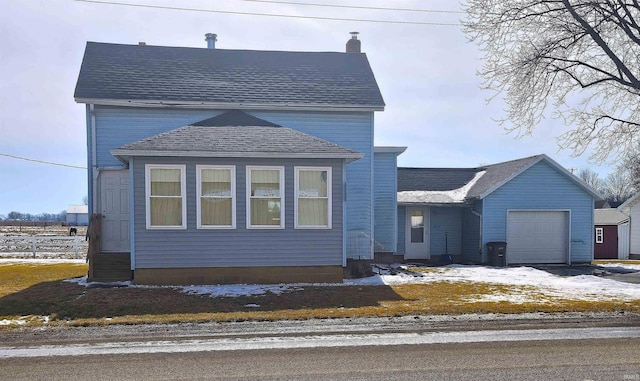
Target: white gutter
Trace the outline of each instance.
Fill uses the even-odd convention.
[[[279,152],[223,152],[201,151],[169,151],[147,150],[136,150],[116,149],[110,151],[113,156],[120,157],[140,156],[153,157],[203,157],[226,158],[284,158],[339,159],[344,159],[349,162],[361,159],[364,155],[360,153],[348,153],[344,154],[303,152],[301,153]]]
[[[96,104],[108,106],[150,107],[193,108],[224,109],[267,110],[287,110],[316,111],[320,110],[327,111],[384,111],[385,106],[369,105],[363,105],[319,104],[257,104],[213,102],[173,101],[143,100],[100,99],[77,98],[74,100],[78,103]]]

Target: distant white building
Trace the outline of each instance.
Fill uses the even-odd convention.
[[[79,226],[88,225],[89,220],[88,215],[88,205],[70,205],[66,212],[66,224],[72,226]]]

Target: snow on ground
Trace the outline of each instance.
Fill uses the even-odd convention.
[[[635,270],[640,271],[640,261],[637,261],[638,263],[619,262],[615,261],[598,261],[597,264],[598,266],[606,268],[621,269]]]
[[[178,289],[187,294],[204,295],[212,297],[233,297],[262,295],[269,293],[278,295],[303,290],[307,287],[338,286],[362,286],[416,284],[427,284],[437,282],[449,282],[488,283],[496,285],[514,286],[505,290],[497,291],[492,294],[483,294],[470,301],[506,301],[514,303],[541,301],[541,297],[588,301],[611,300],[640,300],[640,284],[625,283],[594,275],[560,276],[530,267],[511,267],[501,268],[481,266],[450,265],[442,267],[423,268],[424,277],[417,277],[404,273],[393,275],[380,275],[359,279],[346,279],[343,283],[325,284],[229,285],[191,286],[136,286],[129,282],[105,283],[87,282],[85,277],[67,280],[88,287],[121,287],[125,286],[150,288],[163,287]],[[622,266],[616,262],[615,267]]]
[[[86,259],[73,259],[51,258],[0,258],[0,266],[22,264],[59,264],[63,263],[82,264],[86,263]]]

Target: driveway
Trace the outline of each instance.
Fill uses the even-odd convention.
[[[558,276],[569,277],[585,275],[592,275],[609,279],[621,282],[636,284],[640,284],[640,269],[635,269],[634,266],[626,266],[613,263],[609,265],[578,265],[576,266],[558,265],[532,266],[535,268]]]

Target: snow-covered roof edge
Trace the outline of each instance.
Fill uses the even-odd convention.
[[[486,172],[484,170],[476,173],[473,179],[462,187],[447,191],[404,191],[398,192],[397,199],[398,204],[433,204],[456,203],[463,203],[466,201],[468,192],[473,186]]]

